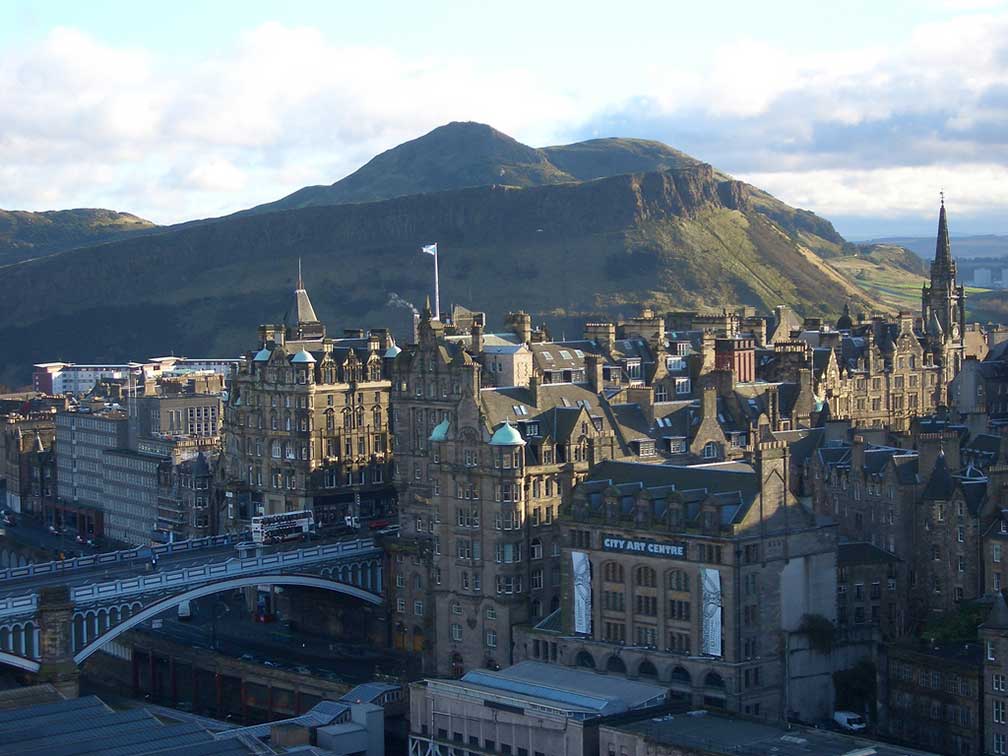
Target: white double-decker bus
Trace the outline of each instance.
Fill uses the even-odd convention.
[[[267,544],[304,536],[315,531],[315,525],[313,513],[309,510],[296,511],[269,515],[256,516],[252,518],[251,530],[253,542],[263,544]]]

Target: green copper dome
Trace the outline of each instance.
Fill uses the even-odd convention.
[[[524,446],[525,442],[518,430],[507,421],[495,431],[490,441],[490,445],[501,446]]]

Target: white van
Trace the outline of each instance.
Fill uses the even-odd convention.
[[[859,732],[866,729],[867,725],[864,717],[856,713],[848,711],[835,711],[833,717],[835,723],[844,730],[852,732]]]
[[[187,599],[179,604],[178,609],[178,616],[179,620],[188,621],[191,617],[191,610],[190,603]]]

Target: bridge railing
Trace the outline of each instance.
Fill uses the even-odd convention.
[[[71,589],[71,598],[74,603],[89,603],[109,598],[119,599],[184,586],[273,569],[284,570],[294,567],[322,562],[339,557],[365,553],[377,550],[374,539],[367,538],[330,544],[245,558],[231,557],[224,561],[175,570],[164,571],[92,584]],[[2,602],[0,604],[0,617],[4,614]]]
[[[119,564],[139,559],[147,559],[151,553],[160,556],[206,548],[213,548],[249,540],[249,533],[240,533],[191,539],[153,546],[145,546],[119,551],[83,556],[72,559],[33,564],[0,570],[0,580],[59,574],[67,571]]]

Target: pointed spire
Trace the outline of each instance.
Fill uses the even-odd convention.
[[[946,268],[950,268],[952,264],[952,260],[949,235],[947,223],[946,209],[944,203],[944,193],[941,191],[941,200],[938,229],[936,248],[935,262]]]
[[[294,301],[284,320],[285,324],[291,326],[303,324],[314,324],[319,322],[307,292],[304,287],[302,274],[301,259],[298,258],[298,274]]]

